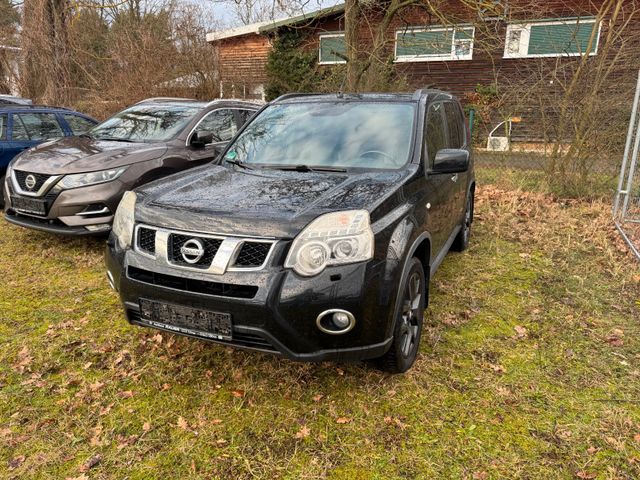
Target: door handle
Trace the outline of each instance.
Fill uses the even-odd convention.
[[[455,174],[451,177],[451,179],[453,182],[457,182],[458,178],[458,174],[457,173]]]

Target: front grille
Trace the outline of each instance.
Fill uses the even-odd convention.
[[[169,261],[175,264],[188,267],[207,268],[210,266],[223,240],[218,239],[171,233],[168,240],[168,253]],[[192,239],[198,239],[204,247],[204,255],[195,263],[188,263],[183,257],[181,250],[185,243]]]
[[[242,267],[259,267],[264,263],[271,248],[272,244],[270,243],[255,242],[247,241],[243,245],[235,262],[235,266]]]
[[[217,343],[248,348],[277,353],[278,352],[268,340],[258,333],[250,333],[234,331],[232,335],[232,341],[222,340],[212,340]],[[141,317],[139,310],[127,309],[127,316],[130,321],[137,323],[144,323]],[[211,338],[202,336],[203,339],[211,341]],[[198,334],[194,330],[194,334]]]
[[[51,175],[27,172],[22,171],[14,170],[15,177],[20,188],[25,191],[33,192],[37,192],[42,186],[51,176]],[[29,188],[26,184],[26,179],[28,175],[33,175],[36,180],[35,186]]]
[[[137,243],[140,250],[155,256],[155,242],[156,232],[155,230],[143,227],[139,227],[137,235]]]
[[[127,270],[129,278],[145,283],[183,291],[202,294],[236,298],[253,299],[257,293],[258,287],[256,286],[230,284],[226,283],[206,281],[163,274],[129,266]]]

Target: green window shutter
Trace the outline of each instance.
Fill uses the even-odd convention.
[[[397,52],[397,57],[408,56],[443,55],[441,56],[451,55],[453,35],[453,30],[439,30],[437,31],[409,31],[399,32],[397,38]]]
[[[586,23],[554,24],[544,24],[532,25],[529,42],[528,55],[556,54],[581,54],[586,51],[593,28],[599,28],[595,22],[591,21]],[[591,50],[595,50],[595,44]]]
[[[466,27],[464,28],[456,28],[455,33],[455,40],[473,40],[474,29],[471,27]]]
[[[320,62],[345,62],[345,58],[336,54],[340,54],[346,56],[346,47],[345,38],[344,34],[339,36],[320,36]]]

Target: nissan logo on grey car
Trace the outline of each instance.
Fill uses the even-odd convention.
[[[33,190],[33,189],[36,185],[37,182],[35,176],[31,174],[30,174],[26,176],[25,181],[25,185],[29,190]]]

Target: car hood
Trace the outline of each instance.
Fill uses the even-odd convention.
[[[136,213],[137,220],[144,223],[188,231],[290,238],[296,235],[312,220],[321,214],[334,211],[354,209],[367,209],[370,213],[396,191],[411,174],[412,169],[361,173],[330,173],[285,171],[265,169],[243,170],[233,167],[206,165],[181,174],[149,184],[138,191],[140,197]]]
[[[41,144],[25,152],[17,158],[13,165],[14,169],[47,174],[67,174],[88,172],[108,169],[154,159],[164,154],[167,149],[166,144],[133,143],[99,140],[82,137],[67,137],[61,139]]]

